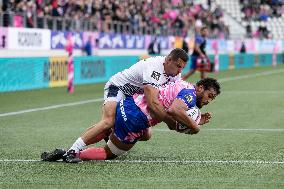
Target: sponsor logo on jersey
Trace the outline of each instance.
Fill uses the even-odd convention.
[[[186,94],[184,97],[188,103],[191,103],[193,100],[193,96],[189,94]]]
[[[161,73],[154,71],[153,71],[151,75],[151,77],[158,81],[161,75]]]

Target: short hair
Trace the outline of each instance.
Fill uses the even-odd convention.
[[[205,31],[203,30],[208,29],[208,27],[206,26],[202,26],[200,31]]]
[[[216,92],[218,96],[221,92],[220,89],[220,85],[218,81],[216,79],[212,78],[205,78],[200,80],[195,84],[198,86],[202,85],[203,86],[205,90],[210,90],[208,89],[213,88]]]
[[[176,61],[180,58],[185,62],[187,62],[189,59],[188,54],[183,49],[179,48],[176,48],[172,50],[169,55],[170,56],[172,60]]]

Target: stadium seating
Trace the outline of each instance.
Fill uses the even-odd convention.
[[[279,0],[271,1],[258,1],[260,0],[248,1],[242,0],[238,1],[216,0],[216,3],[222,7],[225,11],[225,12],[229,14],[241,24],[247,31],[246,37],[266,38],[283,39],[284,37],[284,30],[283,32],[284,20],[283,12],[284,10],[283,1],[277,1]],[[260,15],[264,12],[265,16]]]
[[[178,35],[185,36],[189,30],[194,30],[194,26],[197,21],[209,25],[211,37],[216,37],[227,38],[229,33],[228,29],[222,20],[223,14],[221,10],[211,9],[206,0],[200,1],[194,1],[171,0],[162,1],[158,0],[137,1],[131,0],[127,1],[119,0],[91,1],[85,1],[81,0],[75,1],[43,0],[30,0],[26,1],[13,1],[9,4],[2,6],[2,14],[0,11],[0,24],[6,26],[37,28],[46,28],[54,30],[84,30],[125,33],[140,34],[154,34]]]

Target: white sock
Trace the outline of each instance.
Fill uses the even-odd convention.
[[[81,137],[79,137],[73,144],[71,148],[68,150],[75,150],[76,153],[80,153],[78,152],[83,149],[86,145],[84,141],[83,141]]]

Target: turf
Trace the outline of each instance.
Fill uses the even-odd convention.
[[[92,161],[79,164],[47,163],[33,160],[39,160],[40,153],[46,150],[51,150],[56,147],[69,147],[80,134],[88,127],[100,119],[102,101],[79,105],[7,116],[1,116],[1,114],[29,109],[38,108],[87,100],[103,98],[103,84],[75,86],[75,93],[71,95],[66,93],[66,88],[56,88],[8,93],[0,93],[0,142],[1,146],[0,161],[0,188],[219,188],[284,188],[284,102],[283,98],[284,90],[284,66],[280,64],[277,68],[267,67],[259,67],[251,69],[231,70],[209,75],[221,79],[222,93],[217,99],[201,111],[209,111],[213,113],[213,118],[211,123],[203,127],[198,135],[192,136],[169,131],[163,123],[155,128],[152,139],[147,142],[139,142],[128,154],[117,159],[119,161]],[[247,78],[229,80],[225,78],[237,78],[241,76],[252,76]],[[188,80],[193,82],[197,81],[198,74]],[[271,74],[263,75],[254,75],[267,72]],[[104,145],[103,141],[96,146]],[[276,73],[277,69],[283,72]],[[32,161],[17,161],[19,160],[30,160]]]

